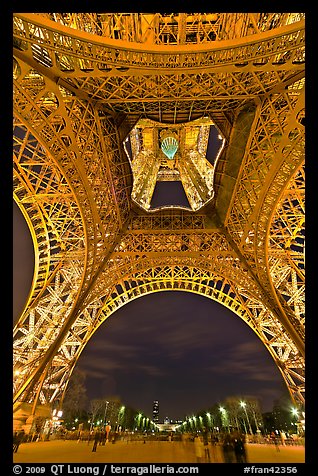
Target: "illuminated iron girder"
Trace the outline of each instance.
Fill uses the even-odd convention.
[[[49,14],[14,14],[14,198],[28,222],[35,248],[35,270],[31,291],[25,308],[14,329],[14,403],[46,404],[61,401],[78,357],[93,334],[109,315],[131,300],[149,293],[175,289],[198,293],[216,300],[226,306],[251,327],[273,357],[296,404],[304,404],[304,99],[304,14],[298,14],[92,14]],[[210,117],[227,141],[213,173],[214,198],[197,212],[176,209],[144,212],[130,200],[133,184],[132,169],[122,144],[141,117],[174,127],[204,117]],[[195,179],[193,187],[199,193],[200,181]],[[140,173],[145,179],[146,169]]]
[[[234,13],[230,16],[224,13],[175,13],[171,14],[119,13],[46,13],[47,17],[66,26],[89,32],[100,36],[134,42],[144,43],[149,41],[153,44],[181,44],[188,43],[197,44],[203,42],[241,38],[247,35],[257,33],[298,21],[305,17],[303,13],[286,13],[282,14],[272,13]]]
[[[130,49],[131,44],[119,40],[115,42],[106,36],[97,36],[83,31],[79,34],[74,28],[68,29],[56,22],[39,15],[25,14],[14,16],[14,29],[17,56],[26,59],[38,69],[44,68],[46,75],[60,78],[60,83],[71,89],[75,94],[96,100],[115,113],[121,112],[137,118],[144,113],[147,104],[147,115],[156,120],[176,123],[198,118],[208,110],[219,111],[228,111],[241,107],[243,103],[258,98],[279,83],[283,83],[289,78],[301,73],[304,69],[304,21],[301,15],[276,19],[276,25],[285,25],[278,29],[269,30],[264,33],[258,33],[240,41],[232,39],[223,44],[218,41],[209,41],[195,46],[180,45],[177,52],[172,46],[163,50],[162,46],[151,43],[133,43],[133,49]],[[34,57],[31,46],[38,43],[42,45],[44,57],[50,56],[50,66]],[[227,20],[231,26],[233,21],[227,14]],[[294,23],[298,18],[302,21]]]

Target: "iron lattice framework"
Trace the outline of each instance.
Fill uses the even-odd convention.
[[[269,351],[281,373],[296,404],[304,404],[304,73],[304,15],[283,13],[238,14],[68,14],[14,14],[14,198],[28,222],[35,248],[35,271],[31,290],[25,308],[14,329],[14,403],[50,404],[62,400],[66,386],[79,356],[98,327],[118,308],[131,300],[152,292],[178,289],[207,296],[227,306],[251,327]],[[212,120],[226,141],[214,168],[214,198],[197,212],[175,209],[145,212],[132,201],[133,176],[123,142],[140,118],[172,126],[203,118]]]

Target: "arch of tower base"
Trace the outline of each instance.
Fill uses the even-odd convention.
[[[110,299],[106,303],[101,312],[90,337],[105,320],[119,308],[131,301],[144,295],[162,291],[181,291],[195,293],[214,300],[230,309],[252,329],[270,353],[281,373],[286,383],[292,399],[299,404],[304,404],[304,360],[292,340],[279,321],[273,314],[261,301],[257,295],[252,293],[243,283],[234,282],[216,272],[203,270],[192,266],[179,264],[171,267],[159,267],[151,268],[127,278],[115,285]]]
[[[245,284],[239,285],[214,272],[182,264],[177,264],[170,266],[158,266],[145,269],[131,276],[126,276],[114,285],[103,306],[97,314],[94,323],[90,322],[80,345],[75,348],[73,343],[73,352],[69,354],[69,361],[65,358],[66,350],[71,348],[71,339],[78,331],[79,323],[74,324],[63,344],[56,354],[51,365],[51,371],[46,372],[51,378],[42,381],[38,391],[38,397],[51,394],[44,404],[40,398],[32,403],[20,402],[15,405],[14,416],[14,428],[23,427],[27,433],[33,428],[37,419],[50,419],[52,415],[52,408],[62,407],[64,394],[71,375],[81,353],[85,351],[85,346],[94,334],[110,315],[133,300],[155,292],[170,291],[181,291],[195,293],[214,300],[232,311],[248,325],[263,343],[271,355],[281,374],[287,386],[292,400],[299,405],[304,405],[304,360],[279,321],[273,314],[261,301],[258,296],[249,290]],[[53,374],[52,368],[59,379],[58,392],[51,393],[49,388],[52,384]],[[63,361],[63,365],[59,367],[57,361]],[[81,325],[83,331],[83,321]]]

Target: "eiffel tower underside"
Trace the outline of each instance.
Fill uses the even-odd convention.
[[[304,128],[305,123],[304,100],[304,14],[136,14],[78,14],[14,14],[14,198],[30,227],[35,251],[35,268],[32,286],[25,308],[14,329],[14,408],[22,404],[47,405],[62,401],[66,386],[79,356],[98,327],[116,310],[131,300],[149,293],[166,290],[180,290],[197,293],[222,303],[253,329],[271,354],[296,404],[304,404]],[[123,143],[141,118],[173,128],[204,117],[211,119],[226,141],[213,169],[213,198],[196,211],[175,207],[144,211],[131,198],[134,177]],[[193,165],[191,182],[194,192],[200,181]],[[148,181],[143,181],[143,193],[149,194]],[[144,166],[138,178],[147,173]]]

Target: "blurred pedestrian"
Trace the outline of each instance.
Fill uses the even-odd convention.
[[[275,446],[277,452],[280,452],[279,444],[278,439],[274,431],[273,433],[272,431],[271,436],[271,440],[274,442]]]
[[[101,445],[105,446],[106,442],[106,430],[102,429],[101,431],[100,440],[100,445]]]
[[[279,441],[277,437],[275,435],[274,440],[274,442],[276,449],[277,452],[280,452],[279,443]]]
[[[197,462],[199,463],[203,461],[204,453],[204,446],[202,441],[199,435],[197,433],[194,439],[195,456],[196,454]]]
[[[93,445],[92,452],[96,452],[98,443],[100,442],[101,435],[99,430],[96,430],[94,436],[94,441]]]
[[[232,435],[234,450],[236,461],[238,463],[245,463],[247,462],[246,455],[245,442],[245,438],[243,434],[237,431]]]
[[[111,434],[111,443],[114,444],[115,444],[118,438],[118,433],[119,432],[115,431]]]
[[[204,454],[204,458],[206,462],[211,462],[209,446],[209,433],[207,429],[205,428],[203,431],[203,436]]]
[[[15,453],[17,452],[20,445],[24,439],[25,435],[25,433],[24,429],[23,429],[18,432],[16,431],[13,438],[13,452]]]
[[[17,445],[18,433],[16,430],[13,435],[13,451],[14,453]]]
[[[218,438],[216,435],[212,434],[211,437],[211,458],[213,462],[218,462],[218,452],[217,448],[218,442]]]
[[[280,433],[280,437],[282,446],[285,446],[286,444],[286,433],[282,431]]]
[[[80,430],[78,432],[78,438],[77,443],[79,443],[82,439],[83,432],[84,431]]]
[[[226,463],[234,463],[235,461],[234,445],[230,434],[226,433],[223,439],[222,446],[223,455],[225,464]]]
[[[111,430],[111,425],[109,424],[107,424],[105,429],[106,431],[106,444],[109,440],[109,434]]]

